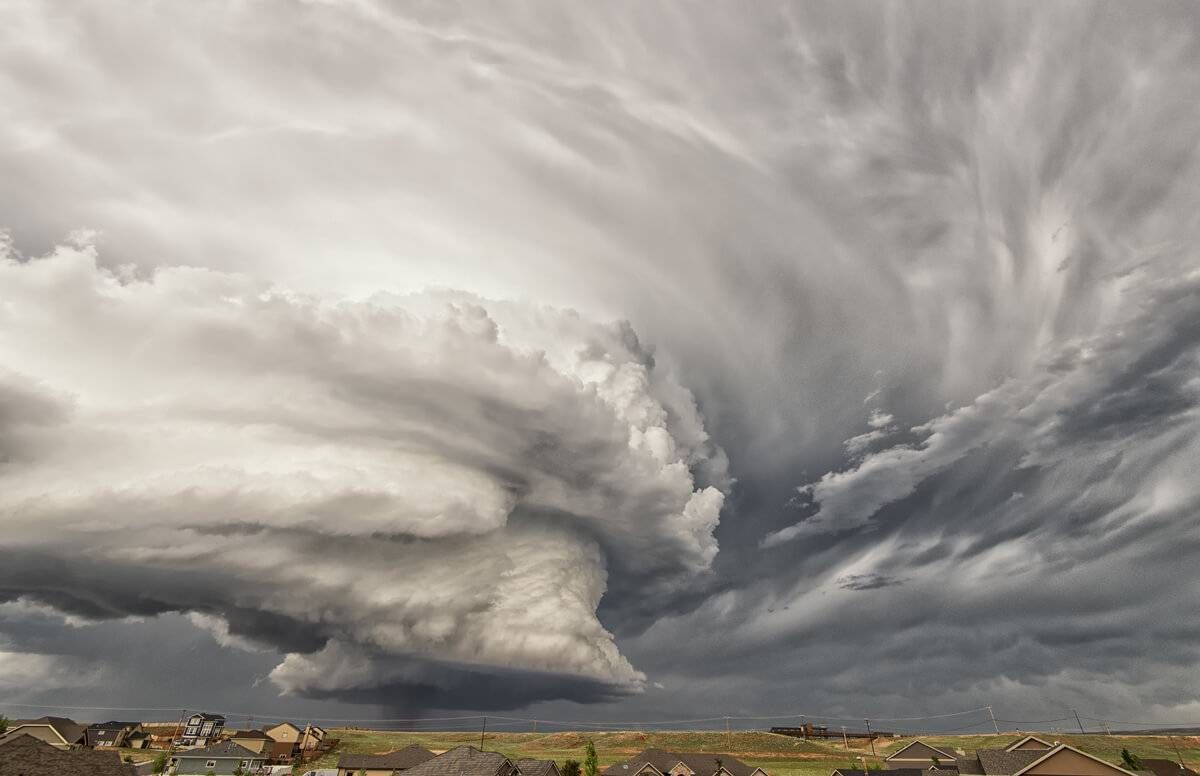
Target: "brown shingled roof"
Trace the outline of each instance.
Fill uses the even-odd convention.
[[[88,750],[61,750],[27,734],[21,734],[0,742],[0,776],[135,776],[133,765],[122,762],[117,752]]]
[[[648,763],[664,774],[681,762],[688,768],[699,776],[715,776],[719,766],[734,776],[749,776],[756,770],[728,754],[718,753],[676,753],[652,747],[623,762],[616,763],[604,771],[605,776],[631,776]]]
[[[411,745],[386,754],[345,754],[338,760],[337,769],[363,769],[380,770],[384,769],[401,770],[406,770],[430,760],[435,757],[434,753],[418,745]]]
[[[1153,758],[1139,758],[1141,769],[1153,772],[1157,776],[1198,776],[1195,771],[1182,765],[1178,762],[1173,760]]]
[[[406,771],[404,776],[511,776],[517,765],[499,752],[485,752],[470,746],[460,746],[432,758]]]
[[[525,758],[517,760],[517,765],[523,776],[559,776],[559,772],[555,761],[551,760],[541,760],[530,758]]]

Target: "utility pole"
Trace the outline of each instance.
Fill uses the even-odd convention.
[[[848,739],[845,726],[840,726],[843,733],[844,747],[848,750],[849,748],[848,743]]]
[[[480,750],[485,752],[486,720],[486,715],[482,715],[482,720],[481,741]]]
[[[1169,739],[1176,754],[1181,770],[1185,768],[1179,749],[1175,740],[1174,736],[1168,736]]]
[[[725,722],[726,741],[727,749],[730,745],[730,720],[729,716],[725,716],[724,720]]]
[[[1081,721],[1077,712],[1075,709],[1071,709],[1075,717],[1080,730],[1081,734],[1087,734],[1083,727]]]
[[[874,742],[874,737],[872,733],[868,719],[864,721],[866,725],[868,739],[869,739],[871,747],[873,757],[877,757]]]
[[[995,730],[996,735],[1000,734],[999,728],[991,706],[989,705],[987,709]]]

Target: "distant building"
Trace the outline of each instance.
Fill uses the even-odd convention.
[[[224,729],[225,719],[221,714],[197,713],[187,719],[178,741],[181,746],[204,746],[219,739]]]
[[[124,747],[133,733],[141,731],[141,724],[137,722],[129,722],[109,721],[88,725],[85,731],[85,745],[91,748],[104,747]]]
[[[45,716],[36,719],[16,720],[9,724],[6,734],[0,739],[0,743],[22,735],[27,735],[40,740],[58,749],[70,749],[84,745],[86,727],[67,718]]]
[[[225,741],[204,747],[183,751],[178,754],[173,773],[179,776],[204,776],[210,772],[217,776],[231,776],[240,769],[242,773],[257,770],[265,765],[266,759],[262,754],[254,752],[232,741]]]
[[[676,753],[653,748],[645,750],[626,761],[617,763],[604,770],[604,776],[770,776],[763,769],[750,766],[727,754],[715,753]]]
[[[230,740],[256,753],[270,757],[272,746],[275,742],[264,731],[258,730],[243,730],[234,732],[229,740]]]
[[[393,776],[435,758],[434,752],[416,745],[411,745],[386,754],[345,754],[337,761],[337,776],[357,776],[365,772],[366,776]]]

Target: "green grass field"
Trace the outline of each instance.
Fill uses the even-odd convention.
[[[875,757],[868,742],[851,738],[849,750],[839,741],[808,741],[762,732],[667,731],[663,732],[615,732],[487,733],[485,746],[515,759],[525,757],[556,760],[559,764],[568,759],[583,760],[584,747],[590,738],[595,743],[601,767],[620,761],[646,748],[656,747],[677,751],[725,752],[776,776],[829,776],[831,769],[855,764],[861,755],[868,763],[879,767],[884,756],[912,739],[906,738],[877,741]],[[329,736],[341,739],[338,748],[303,768],[333,768],[339,756],[346,753],[385,753],[414,743],[438,752],[464,744],[480,746],[480,733],[462,732],[390,732],[353,729],[332,729]],[[1120,763],[1120,749],[1125,748],[1140,756],[1175,759],[1172,739],[1162,736],[1118,736],[1045,734],[1042,738],[1061,741],[1115,763]],[[1003,735],[927,736],[923,739],[937,746],[972,750],[982,748],[1002,748],[1020,735],[1013,733]],[[1188,765],[1200,771],[1200,737],[1176,736],[1173,740]],[[152,759],[153,754],[144,750],[129,750],[137,761]]]

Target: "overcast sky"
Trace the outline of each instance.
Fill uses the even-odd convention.
[[[1200,110],[1200,17],[1192,3],[688,3],[63,2],[0,0],[0,413],[0,712],[21,717],[54,706],[149,707],[123,716],[170,717],[174,707],[330,718],[449,716],[485,711],[573,721],[780,714],[918,716],[992,705],[1004,720],[1057,719],[1068,711],[1118,721],[1200,721]]]

